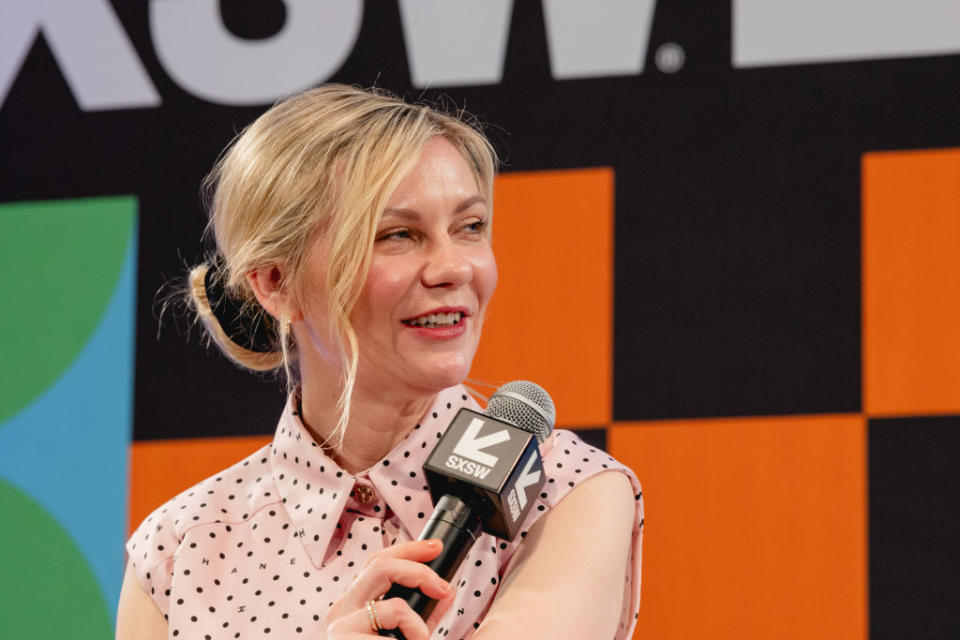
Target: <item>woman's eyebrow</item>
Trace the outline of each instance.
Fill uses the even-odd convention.
[[[468,209],[478,203],[484,203],[485,205],[486,200],[483,196],[478,194],[466,199],[459,204],[455,209],[455,213],[460,213]]]
[[[415,209],[400,207],[388,208],[384,210],[382,217],[392,216],[406,220],[416,220],[420,218],[420,213]],[[454,213],[458,214],[479,203],[486,203],[486,198],[479,194],[467,198],[458,204],[454,209]]]
[[[416,210],[407,208],[389,208],[385,209],[381,218],[389,217],[395,217],[406,220],[416,220],[420,218],[419,214]]]

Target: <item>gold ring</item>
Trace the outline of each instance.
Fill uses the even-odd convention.
[[[366,607],[371,627],[373,631],[378,632],[382,629],[375,606],[375,601],[371,600],[366,602]]]

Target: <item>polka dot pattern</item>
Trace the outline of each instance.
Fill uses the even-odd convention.
[[[174,498],[150,515],[127,542],[127,550],[141,584],[168,620],[170,638],[324,637],[327,610],[349,587],[369,553],[418,537],[433,507],[421,467],[438,439],[460,407],[479,409],[462,385],[441,392],[421,423],[380,462],[355,476],[340,468],[313,440],[296,415],[295,403],[289,401],[280,419],[273,442],[235,465]],[[528,529],[576,485],[606,468],[627,473],[638,494],[632,576],[625,582],[627,597],[618,638],[630,637],[639,603],[639,576],[642,505],[639,486],[630,471],[602,452],[586,445],[572,433],[558,429],[542,447],[545,469],[549,478],[524,524],[523,533],[512,544],[483,534],[473,547],[453,582],[457,589],[456,601],[434,631],[433,638],[470,638],[492,602],[504,570]]]

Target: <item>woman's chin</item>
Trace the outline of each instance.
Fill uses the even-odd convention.
[[[411,378],[411,382],[416,386],[434,391],[439,391],[461,383],[468,377],[471,363],[463,361],[450,362],[426,363],[419,367]]]

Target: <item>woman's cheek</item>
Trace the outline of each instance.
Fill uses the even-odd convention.
[[[487,249],[476,268],[480,283],[478,290],[478,294],[481,304],[486,304],[492,296],[496,288],[498,280],[498,270],[495,256],[492,250],[488,245]]]
[[[401,300],[406,291],[410,288],[411,276],[403,263],[397,264],[390,262],[382,262],[371,267],[365,286],[361,294],[362,301],[366,307],[376,308],[382,305],[389,308]]]

